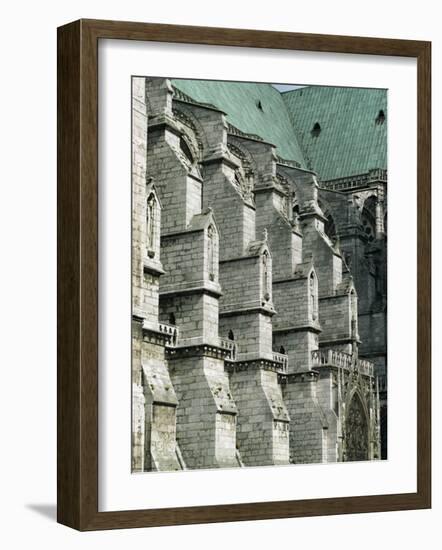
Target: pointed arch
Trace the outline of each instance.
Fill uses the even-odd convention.
[[[350,316],[351,330],[351,334],[353,338],[358,338],[358,309],[357,296],[356,291],[354,287],[352,287],[349,293],[350,297]]]
[[[154,257],[158,251],[159,239],[160,211],[160,206],[158,198],[153,188],[147,189],[146,208],[146,221],[145,219],[146,227],[145,238],[148,257]]]
[[[216,277],[217,267],[217,234],[214,226],[211,222],[207,229],[207,261],[209,277],[209,280],[215,281]]]
[[[369,451],[370,447],[369,436],[369,427],[368,414],[361,397],[357,390],[352,395],[347,408],[345,424],[345,461],[361,461],[369,459]]]
[[[311,320],[314,322],[318,320],[318,281],[314,270],[312,269],[309,275],[309,286],[308,291],[310,307],[309,310],[310,310]]]
[[[270,255],[267,249],[265,249],[262,254],[261,260],[262,262],[262,292],[263,298],[265,302],[271,302],[271,287],[272,283],[271,270],[271,260]]]
[[[194,151],[198,150],[197,156],[199,161],[204,156],[204,150],[208,151],[209,145],[203,127],[198,119],[189,108],[185,104],[180,102],[179,106],[174,100],[173,113],[175,117],[181,124],[181,129],[192,143]]]

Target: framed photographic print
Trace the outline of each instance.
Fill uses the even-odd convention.
[[[86,20],[80,20],[58,29],[58,521],[76,529],[89,530],[427,508],[431,506],[430,325],[430,42]]]

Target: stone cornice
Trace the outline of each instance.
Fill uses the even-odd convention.
[[[307,370],[305,371],[301,371],[292,373],[288,373],[285,377],[285,382],[289,384],[294,383],[298,383],[302,382],[307,383],[317,382],[320,373],[316,370]]]
[[[226,361],[226,369],[231,373],[237,372],[241,372],[253,369],[260,369],[269,371],[277,373],[277,374],[286,375],[286,371],[284,367],[278,362],[272,360],[268,358],[262,358],[258,357],[254,359],[230,361]]]
[[[182,133],[176,124],[174,118],[165,114],[157,115],[149,119],[148,130],[149,133],[166,129],[170,131],[177,136],[180,137]]]
[[[231,351],[223,347],[210,342],[206,343],[201,343],[171,347],[166,348],[166,356],[169,360],[173,360],[188,357],[208,357],[220,359],[229,359],[231,355]]]
[[[357,338],[356,338],[349,336],[341,336],[334,339],[324,340],[320,340],[319,345],[320,348],[333,346],[334,345],[349,344],[356,343],[360,344],[362,342]]]
[[[178,288],[175,286],[171,285],[171,288],[164,288],[160,289],[160,298],[169,298],[177,296],[204,294],[215,297],[216,298],[220,298],[223,294],[219,285],[211,287],[203,285],[193,286],[189,286],[182,288]]]
[[[219,163],[219,164],[223,163],[227,165],[235,171],[239,166],[237,162],[230,158],[226,154],[218,153],[213,155],[207,156],[202,159],[201,164],[207,166],[207,165]]]
[[[162,266],[161,262],[159,262],[151,261],[148,257],[143,259],[143,269],[145,273],[150,273],[154,275],[158,275],[159,276],[164,274],[165,272]]]
[[[273,333],[277,333],[282,334],[280,333],[299,332],[307,332],[305,331],[313,332],[318,334],[322,332],[322,329],[319,324],[306,324],[304,325],[296,325],[284,327],[277,328],[273,327]]]
[[[230,317],[234,316],[245,315],[253,313],[260,313],[264,315],[272,317],[276,313],[276,310],[267,308],[263,306],[255,306],[245,307],[243,308],[239,307],[235,308],[232,306],[228,306],[224,309],[220,310],[219,317]],[[227,309],[229,307],[232,309]]]

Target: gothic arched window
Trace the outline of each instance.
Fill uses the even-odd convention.
[[[269,266],[270,259],[267,251],[264,251],[262,258],[262,284],[263,296],[265,301],[269,301],[271,296],[271,291],[270,284],[271,286],[270,269],[270,264]]]
[[[152,257],[155,255],[156,239],[157,207],[156,198],[152,192],[147,199],[146,208],[146,244],[149,256]]]
[[[357,333],[357,298],[354,288],[350,293],[350,297],[351,317],[351,331],[352,337],[356,337]]]
[[[228,333],[228,339],[233,341],[235,340],[234,333],[232,329],[230,329]]]
[[[208,239],[207,243],[208,251],[207,250],[209,279],[213,282],[215,279],[216,265],[215,248],[216,244],[215,233],[215,229],[211,224],[208,228],[207,233]]]
[[[314,273],[312,270],[309,277],[309,296],[311,316],[313,321],[316,321],[318,317],[318,312],[317,289],[317,281]]]

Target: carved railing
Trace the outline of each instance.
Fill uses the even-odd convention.
[[[288,357],[286,354],[282,354],[277,352],[272,352],[273,357],[273,361],[277,363],[281,366],[281,370],[284,372],[288,372]]]
[[[374,367],[373,363],[367,360],[361,359],[359,359],[357,363],[358,365],[358,369],[364,374],[369,376],[373,376],[374,374]]]
[[[312,350],[312,367],[333,366],[342,368],[348,370],[352,368],[356,368],[363,374],[369,376],[374,376],[374,366],[372,362],[364,359],[358,359],[355,364],[351,355],[347,353],[329,349],[327,350]]]
[[[162,333],[170,336],[170,340],[169,345],[172,346],[176,346],[179,338],[179,329],[177,326],[164,323],[159,323],[158,325],[160,333]]]
[[[383,169],[374,169],[364,174],[357,175],[320,182],[320,187],[327,189],[331,189],[336,191],[349,189],[363,187],[375,182],[387,182],[387,170]]]
[[[277,155],[277,162],[280,164],[287,166],[296,168],[300,168],[301,166],[301,164],[295,160],[285,159]]]
[[[220,346],[221,347],[226,350],[230,351],[230,356],[232,360],[236,360],[236,356],[237,348],[235,342],[229,339],[227,339],[219,338],[219,342]]]
[[[343,352],[330,349],[326,350],[312,350],[312,364],[313,368],[323,366],[334,366],[343,368],[350,369],[352,365],[352,356],[344,352]]]

